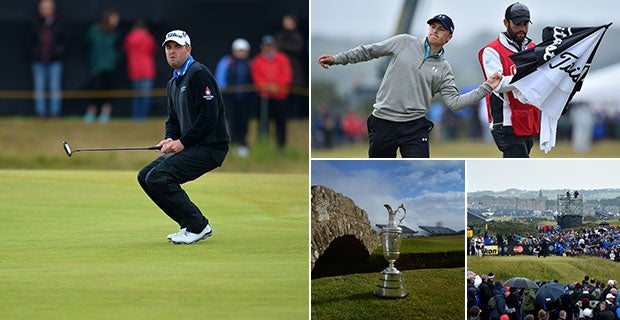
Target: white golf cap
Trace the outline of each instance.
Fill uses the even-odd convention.
[[[167,33],[164,42],[163,40],[162,46],[164,46],[166,42],[171,41],[173,41],[181,45],[186,46],[191,46],[191,43],[190,38],[186,32],[182,30],[174,30]]]
[[[248,41],[242,38],[238,38],[234,40],[232,44],[232,50],[250,50],[250,45]]]

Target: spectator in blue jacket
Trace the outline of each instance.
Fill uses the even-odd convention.
[[[216,81],[220,86],[226,108],[226,113],[231,133],[231,140],[236,145],[236,154],[243,158],[249,156],[249,150],[246,138],[248,129],[248,122],[251,110],[252,98],[252,82],[249,59],[250,53],[250,45],[248,41],[242,38],[238,38],[233,41],[231,54],[221,58],[216,67],[215,74]]]

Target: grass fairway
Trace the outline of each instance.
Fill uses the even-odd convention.
[[[404,282],[410,295],[404,299],[393,300],[376,298],[372,293],[379,278],[379,273],[358,274],[317,279],[312,281],[312,319],[345,319],[349,320],[382,319],[409,319],[424,320],[463,319],[465,314],[464,299],[464,268],[453,268],[451,269],[426,269],[407,271],[403,271]]]
[[[417,253],[440,252],[463,251],[464,255],[465,240],[463,235],[453,235],[451,236],[416,237],[402,239],[401,248],[401,253]],[[380,246],[376,252],[382,252],[382,248]]]
[[[510,278],[515,277],[524,277],[532,279],[538,279],[542,281],[557,280],[563,283],[575,282],[583,280],[584,275],[588,275],[592,278],[603,280],[614,279],[618,278],[618,263],[607,259],[588,257],[555,257],[539,258],[535,256],[523,255],[505,257],[493,256],[481,258],[476,256],[467,256],[467,267],[478,274],[487,274],[493,271],[496,279],[504,282]]]
[[[486,144],[481,142],[466,140],[460,140],[449,142],[431,140],[430,151],[431,158],[501,158],[502,154],[494,144]],[[581,154],[574,152],[570,143],[566,141],[559,141],[556,146],[547,154],[540,150],[538,146],[538,140],[536,139],[530,155],[533,158],[611,158],[620,157],[620,141],[608,140],[594,142],[589,153],[585,154]],[[368,158],[368,143],[362,143],[328,150],[322,149],[312,149],[311,154],[312,158]]]
[[[42,120],[14,117],[16,118],[0,118],[0,141],[12,141],[4,145],[0,158],[0,168],[21,169],[79,169],[138,170],[159,155],[154,151],[117,151],[76,153],[69,159],[62,148],[62,141],[67,140],[72,149],[98,147],[124,147],[149,146],[157,143],[165,136],[164,118],[153,118],[143,122],[134,122],[128,119],[115,118],[107,124],[93,123],[86,124],[79,118],[64,118],[57,120]],[[249,123],[248,140],[250,155],[246,158],[237,157],[233,144],[220,171],[233,172],[308,173],[308,120],[292,120],[288,122],[287,143],[283,150],[277,148],[273,133],[263,138],[258,136],[257,121],[253,120]]]
[[[213,172],[183,186],[192,198],[204,211],[214,227],[214,236],[194,245],[172,245],[164,237],[178,227],[143,194],[136,180],[134,171],[57,171],[0,170],[0,218],[2,222],[0,261],[0,319],[179,319],[183,318],[224,319],[302,319],[308,317],[308,178],[306,174],[246,174]]]

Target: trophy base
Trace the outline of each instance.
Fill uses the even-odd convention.
[[[389,299],[398,299],[407,297],[409,294],[406,289],[403,283],[402,274],[397,270],[395,271],[398,273],[388,273],[382,272],[379,280],[379,284],[377,284],[377,289],[372,293],[377,297]]]

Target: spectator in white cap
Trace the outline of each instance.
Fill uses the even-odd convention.
[[[607,309],[608,309],[615,313],[615,310],[617,307],[615,303],[615,299],[616,299],[615,295],[611,293],[609,293],[605,296],[605,300],[604,303],[607,304]]]
[[[250,51],[250,45],[248,41],[242,38],[237,38],[232,43],[230,55],[226,55],[220,59],[216,67],[215,74],[216,80],[222,91],[223,97],[226,107],[227,118],[231,135],[231,141],[234,145],[236,155],[242,158],[246,158],[249,154],[249,150],[246,138],[248,130],[248,122],[251,110],[252,98],[252,85],[251,70],[249,61]]]
[[[605,299],[606,295],[610,293],[614,294],[614,297],[616,294],[611,290],[615,289],[615,280],[610,279],[610,280],[607,281],[607,284],[602,291],[601,296],[601,300]]]

